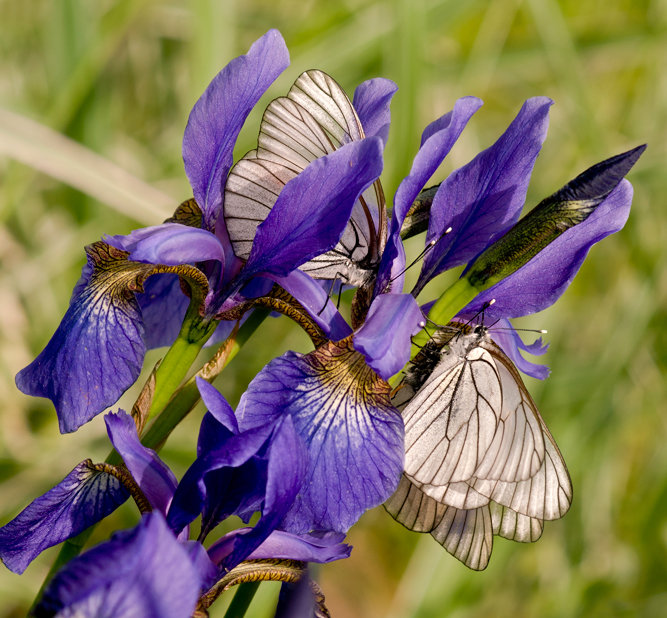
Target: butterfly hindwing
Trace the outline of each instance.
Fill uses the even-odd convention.
[[[403,475],[396,491],[385,504],[387,511],[398,521],[408,528],[418,532],[428,532],[450,553],[474,570],[482,570],[487,566],[493,543],[493,524],[488,504],[478,508],[464,510],[446,505],[430,497]]]

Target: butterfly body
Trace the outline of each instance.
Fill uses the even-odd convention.
[[[447,550],[473,569],[484,569],[491,554],[493,535],[524,541],[533,541],[540,537],[543,520],[560,518],[569,508],[572,495],[570,479],[561,455],[513,363],[493,341],[486,329],[453,323],[435,336],[418,355],[394,401],[402,412],[405,424],[405,470],[397,491],[384,506],[400,522],[412,529],[431,533]]]

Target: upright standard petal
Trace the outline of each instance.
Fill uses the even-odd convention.
[[[135,293],[143,291],[143,282],[154,273],[176,273],[196,285],[203,299],[209,286],[203,274],[193,267],[183,266],[175,267],[146,264],[128,261],[126,252],[118,250],[101,241],[86,248],[92,272],[86,285],[73,300],[58,328],[45,348],[36,359],[16,375],[16,384],[23,393],[50,398],[57,411],[61,433],[72,432],[118,400],[120,396],[139,376],[146,348],[143,340],[144,326]]]
[[[464,97],[457,101],[453,110],[433,123],[425,130],[420,149],[415,157],[410,173],[403,180],[396,191],[388,241],[381,262],[375,288],[375,295],[384,293],[390,284],[392,277],[398,277],[405,265],[405,255],[400,236],[400,231],[407,212],[419,193],[449,152],[472,116],[482,106],[482,101],[474,97]],[[399,285],[395,285],[393,289],[402,288],[402,278]]]
[[[460,312],[464,314],[476,314],[490,299],[495,299],[495,303],[484,312],[490,321],[502,317],[518,317],[538,312],[550,306],[561,296],[576,274],[592,246],[607,236],[622,229],[629,215],[633,192],[631,184],[624,179],[613,192],[604,200],[586,220],[570,228],[514,273],[480,294]]]
[[[376,136],[380,137],[386,146],[388,138],[391,117],[390,110],[390,102],[398,88],[393,81],[383,78],[376,78],[365,81],[356,88],[353,100],[353,104],[361,122],[366,137]]]
[[[31,561],[46,549],[78,534],[107,516],[126,500],[129,494],[113,476],[93,468],[89,459],[77,465],[57,486],[35,500],[14,519],[0,529],[0,557],[7,568],[16,573],[22,573]]]
[[[111,540],[97,546],[68,563],[50,582],[36,611],[36,615],[76,616],[83,618],[134,618],[138,616],[166,618],[190,618],[200,594],[201,576],[198,568],[192,561],[186,548],[178,542],[158,512],[145,515],[137,528],[116,533]]]
[[[132,477],[143,492],[153,508],[165,515],[170,504],[177,485],[176,478],[168,467],[153,450],[142,445],[137,434],[136,426],[131,416],[121,410],[117,413],[110,413],[105,416],[105,420],[109,437],[114,447],[121,456]]]
[[[271,30],[252,45],[247,55],[234,59],[215,77],[192,109],[185,131],[183,142],[183,157],[187,176],[193,189],[195,199],[202,209],[205,228],[212,231],[222,206],[222,191],[227,174],[233,162],[233,149],[239,132],[249,113],[269,86],[289,64],[289,55],[283,39],[278,30]]]
[[[198,448],[198,457],[186,472],[176,490],[168,515],[168,521],[173,530],[179,532],[205,510],[202,528],[208,532],[223,519],[236,511],[240,505],[258,504],[257,494],[263,494],[262,480],[264,476],[261,465],[257,465],[254,461],[256,455],[267,443],[274,430],[274,426],[270,424],[255,428],[251,431],[235,434],[219,425],[212,415],[207,414],[202,423]],[[207,431],[220,439],[214,443],[209,436],[204,435]],[[243,491],[238,490],[239,478],[244,482]],[[215,489],[220,489],[220,496],[216,493]]]
[[[417,295],[427,282],[439,273],[470,260],[497,238],[506,232],[517,220],[521,212],[533,167],[546,135],[548,124],[548,111],[553,101],[545,97],[536,97],[527,101],[503,135],[489,148],[479,154],[468,164],[452,173],[439,187],[432,203],[426,242],[436,241],[435,245],[425,256],[420,277],[414,291]],[[449,226],[453,232],[444,235]]]
[[[268,273],[282,277],[314,257],[326,252],[335,246],[344,230],[357,198],[382,172],[382,141],[376,137],[347,144],[330,154],[315,160],[302,172],[286,184],[266,219],[258,227],[247,263],[241,274],[242,281],[260,273]]]
[[[389,402],[390,387],[366,364],[364,356],[352,348],[351,338],[337,343],[330,342],[305,356],[290,352],[270,362],[250,384],[237,409],[240,427],[246,429],[270,423],[284,415],[291,415],[297,433],[307,446],[309,460],[305,480],[298,499],[289,510],[281,524],[281,528],[296,533],[324,529],[344,532],[355,523],[364,511],[381,503],[392,493],[398,482],[403,467],[403,423],[399,413]]]

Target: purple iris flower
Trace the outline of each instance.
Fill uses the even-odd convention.
[[[469,163],[451,174],[439,187],[433,199],[425,244],[435,243],[426,253],[419,278],[412,293],[416,295],[437,275],[456,266],[468,264],[460,277],[465,278],[478,258],[514,227],[525,203],[526,192],[533,166],[546,134],[550,99],[539,97],[527,101],[503,135],[490,147],[478,155]],[[577,273],[591,247],[605,237],[622,229],[628,217],[632,198],[632,186],[623,178],[646,147],[641,146],[591,167],[547,200],[587,203],[592,212],[581,222],[570,227],[522,266],[492,286],[482,291],[459,312],[454,319],[466,321],[483,312],[484,323],[499,323],[491,333],[507,354],[525,374],[544,379],[549,371],[546,366],[533,364],[523,358],[521,350],[537,355],[547,351],[540,339],[527,346],[511,328],[508,318],[520,317],[543,310],[559,298]],[[543,225],[557,225],[556,220]],[[451,233],[443,234],[451,226]]]
[[[118,532],[110,540],[95,547],[68,563],[49,584],[35,612],[36,616],[65,616],[130,618],[134,615],[158,618],[187,618],[192,616],[207,574],[199,569],[197,560],[193,560],[186,546],[180,543],[169,529],[162,515],[157,511],[145,515],[139,525],[131,530]]]
[[[276,529],[302,483],[303,465],[302,449],[289,417],[255,431],[240,433],[230,406],[215,389],[203,380],[198,382],[209,411],[203,420],[198,447],[198,459],[178,486],[173,475],[152,450],[141,445],[132,419],[126,413],[109,414],[106,418],[110,438],[153,509],[135,529],[121,533],[70,562],[50,583],[37,611],[39,615],[52,615],[65,609],[83,616],[131,616],[138,607],[142,616],[191,616],[197,600],[214,583],[242,561],[270,558],[322,563],[348,557],[351,547],[341,542],[344,535],[327,532],[297,535]],[[245,527],[224,535],[206,551],[201,544],[210,529],[233,513],[247,520],[256,509],[263,513],[254,527]],[[188,541],[187,523],[200,514],[203,521],[200,541]],[[72,509],[60,515],[70,516]]]
[[[272,537],[301,487],[304,471],[303,448],[289,418],[250,432],[239,432],[229,405],[207,382],[200,382],[200,387],[211,412],[203,420],[198,449],[200,458],[180,483],[155,452],[140,443],[133,419],[122,411],[105,416],[110,439],[122,458],[140,493],[138,503],[145,501],[144,508],[161,514],[172,536],[188,546],[198,569],[203,572],[201,550],[192,547],[187,524],[202,513],[201,542],[215,525],[232,514],[238,515],[246,521],[256,511],[263,513],[254,527],[242,529],[222,538],[214,547],[210,556],[214,576],[219,576],[250,556],[257,556],[321,562],[347,557],[350,549],[337,535],[294,535],[284,532]],[[29,505],[22,513],[0,530],[0,557],[9,569],[20,574],[41,551],[77,534],[106,516],[127,498],[128,492],[114,477],[86,461],[79,465],[61,483]],[[109,552],[115,554],[118,545],[121,541],[110,541]],[[106,553],[94,553],[106,565]],[[89,563],[84,561],[67,568],[76,569]]]
[[[178,332],[189,301],[182,292],[179,278],[190,286],[190,295],[200,302],[193,315],[204,325],[197,332],[197,337],[209,337],[215,315],[244,300],[240,292],[252,279],[285,277],[302,263],[336,246],[358,195],[379,175],[382,167],[382,126],[376,127],[379,135],[344,145],[339,150],[316,161],[284,187],[270,215],[258,229],[249,259],[244,265],[233,255],[221,213],[225,178],[231,167],[234,143],[249,112],[290,61],[282,36],[274,29],[259,39],[245,56],[234,59],[214,79],[192,110],[183,139],[183,157],[196,202],[186,202],[168,222],[155,227],[138,230],[127,236],[108,238],[87,248],[88,260],[61,325],[40,355],[16,376],[17,387],[27,394],[50,398],[55,405],[62,433],[73,431],[114,402],[138,378],[147,346],[171,345]],[[313,204],[318,204],[317,210],[327,216],[313,216]]]
[[[307,451],[306,476],[298,498],[284,517],[281,527],[290,532],[301,533],[322,529],[346,532],[367,509],[383,503],[394,491],[403,469],[403,424],[400,414],[390,402],[390,388],[387,380],[404,366],[410,355],[410,337],[423,326],[423,317],[413,297],[402,292],[405,255],[400,237],[402,224],[409,207],[450,150],[472,115],[482,105],[478,99],[468,97],[458,101],[454,110],[427,127],[411,171],[397,190],[387,243],[379,264],[367,314],[355,330],[337,321],[336,337],[328,333],[331,340],[309,354],[288,353],[270,362],[250,384],[237,409],[238,426],[244,431],[251,431],[289,416]],[[297,298],[314,319],[326,296],[321,286],[305,274],[296,271],[277,282]],[[360,113],[364,127],[382,127],[384,142],[389,115],[387,90],[367,89],[353,99],[364,113]]]

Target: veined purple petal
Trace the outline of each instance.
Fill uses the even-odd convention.
[[[257,229],[250,255],[240,276],[245,280],[254,275],[262,273],[284,276],[312,258],[334,248],[346,225],[357,197],[379,176],[382,170],[382,142],[378,137],[373,137],[346,144],[332,153],[311,162],[305,170],[286,184],[267,217]]]
[[[139,376],[145,352],[143,338],[144,328],[139,307],[135,295],[127,291],[126,286],[139,275],[129,265],[126,270],[102,269],[98,275],[93,275],[86,286],[73,301],[49,343],[34,361],[16,375],[16,384],[20,390],[29,395],[47,397],[53,402],[57,412],[61,432],[72,432],[116,401],[120,396]]]
[[[187,176],[193,189],[195,199],[202,209],[205,229],[213,230],[222,205],[222,191],[227,174],[233,162],[233,150],[237,136],[248,114],[269,86],[289,64],[289,55],[283,39],[278,30],[270,30],[252,45],[247,55],[235,58],[213,79],[190,113],[183,140],[183,157]]]
[[[345,534],[332,532],[322,534],[308,533],[298,535],[280,530],[274,530],[251,554],[247,556],[246,560],[264,559],[283,559],[307,562],[325,563],[349,557],[352,547],[342,542]],[[227,534],[209,548],[209,555],[213,562],[220,563],[230,552],[236,537],[247,535],[252,528],[241,528]]]
[[[276,277],[275,281],[297,300],[307,310],[309,315],[322,329],[329,339],[336,341],[351,335],[352,330],[330,299],[326,290],[315,280],[306,273],[299,270],[294,270],[286,277]]]
[[[391,117],[390,110],[390,103],[393,96],[398,89],[395,83],[390,80],[382,78],[374,78],[361,83],[355,90],[353,104],[361,122],[366,137],[376,136],[380,137],[386,146],[388,138]]]
[[[97,546],[71,561],[56,575],[47,588],[37,610],[37,615],[75,616],[83,618],[134,618],[140,616],[160,618],[190,618],[200,594],[201,581],[198,569],[192,562],[185,547],[178,542],[159,513],[154,512],[144,516],[141,522],[134,529],[117,533],[108,541]]]
[[[365,322],[354,335],[353,340],[355,349],[363,354],[367,362],[385,381],[403,368],[410,358],[411,346],[411,337],[421,329],[420,323],[423,324],[423,316],[414,297],[409,294],[383,294],[374,299]]]
[[[472,116],[482,106],[482,101],[474,97],[464,97],[457,101],[452,111],[435,121],[425,130],[420,149],[414,159],[410,173],[403,180],[399,186],[395,195],[388,241],[383,255],[375,288],[375,295],[385,292],[392,278],[398,276],[405,266],[405,255],[400,236],[400,230],[408,210],[419,193],[450,151],[456,141]],[[402,288],[402,278],[399,283],[392,286],[394,290]]]
[[[137,434],[135,423],[131,416],[121,410],[117,413],[110,413],[105,416],[105,420],[109,437],[115,449],[121,456],[127,468],[153,508],[166,515],[169,506],[177,485],[176,478],[168,467],[153,450],[142,445]]]
[[[137,229],[127,235],[105,236],[104,241],[117,248],[129,252],[129,259],[136,261],[154,264],[165,264],[169,265],[192,264],[209,260],[215,260],[225,264],[225,250],[218,238],[213,233],[206,230],[192,227],[178,223],[164,223],[160,225]]]
[[[502,136],[490,147],[476,156],[470,163],[452,173],[439,187],[431,208],[426,242],[436,241],[436,245],[425,255],[419,280],[413,292],[417,294],[429,280],[441,272],[470,260],[509,229],[518,219],[525,201],[526,192],[534,164],[546,135],[548,124],[548,111],[553,101],[545,97],[536,97],[526,101],[517,116]],[[452,232],[443,236],[447,227],[452,227]]]
[[[259,511],[264,500],[268,465],[265,457],[255,455],[236,468],[205,464],[211,469],[201,468],[204,490],[200,539],[204,539],[216,525],[234,513],[246,523],[254,512]],[[201,423],[197,448],[198,457],[203,458],[225,445],[231,436],[238,434],[238,425],[233,411],[222,395],[212,386],[205,381],[198,378],[198,387],[208,410]]]
[[[108,515],[127,499],[128,493],[115,478],[106,473],[91,469],[87,460],[76,466],[61,482],[42,496],[36,499],[14,519],[0,529],[0,557],[7,568],[16,573],[22,573],[33,559],[46,549],[76,535]]]
[[[566,231],[523,266],[509,276],[480,294],[466,307],[462,310],[460,314],[476,314],[490,299],[495,299],[495,303],[484,312],[489,321],[504,317],[519,317],[540,311],[553,304],[563,293],[578,271],[592,245],[609,235],[622,229],[629,215],[633,192],[631,184],[627,180],[623,180],[586,220]]]
[[[233,548],[221,563],[222,570],[230,570],[255,551],[276,528],[292,505],[301,488],[306,471],[307,454],[304,444],[297,434],[290,416],[285,416],[276,426],[269,449],[266,489],[262,515],[255,526],[245,535],[234,540]]]
[[[297,433],[308,446],[309,466],[299,497],[281,523],[281,528],[296,533],[324,529],[344,532],[368,509],[381,503],[393,492],[399,480],[403,464],[403,423],[399,413],[389,402],[389,387],[365,362],[363,355],[355,351],[348,340],[336,344],[330,343],[305,356],[290,352],[270,362],[251,382],[237,409],[240,427],[246,429],[272,422],[284,415],[292,416]]]

